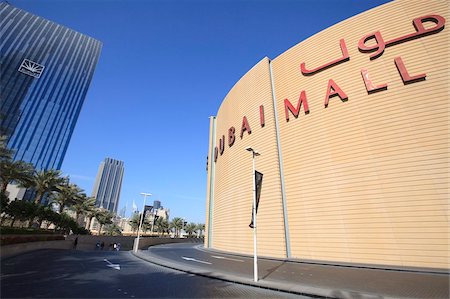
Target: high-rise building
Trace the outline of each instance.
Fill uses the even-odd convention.
[[[38,169],[60,169],[94,72],[102,46],[101,42],[92,38],[2,2],[0,6],[0,81],[1,85],[0,102],[0,135],[7,135],[8,147],[15,151],[14,159],[30,162]]]
[[[161,205],[161,201],[157,200],[154,200],[153,207],[156,211],[157,210],[160,208],[162,208]]]
[[[96,199],[96,205],[112,212],[117,213],[124,171],[124,163],[125,162],[109,158],[107,158],[100,164],[99,168],[92,194]]]

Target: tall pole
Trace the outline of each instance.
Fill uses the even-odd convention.
[[[252,172],[253,184],[253,205],[252,212],[253,220],[252,218],[253,224],[253,228],[254,250],[254,281],[257,282],[258,280],[258,276],[257,255],[257,230],[256,199],[256,186],[255,175],[256,177],[255,170],[255,157],[260,155],[260,153],[252,148],[247,146],[246,150],[251,152],[252,154],[252,168],[253,174]]]
[[[140,232],[142,225],[144,215],[145,211],[145,206],[146,198],[147,196],[151,196],[153,194],[147,193],[141,193],[144,197],[142,213],[140,219],[140,223],[139,223],[137,239],[134,250],[134,252],[137,252],[139,246],[140,236]]]
[[[257,233],[256,229],[257,225],[256,214],[256,193],[255,172],[255,153],[256,152],[252,151],[252,160],[253,168],[252,166],[253,172],[253,176],[252,174],[253,180],[253,210],[252,208],[253,216],[253,229],[254,249],[254,281],[257,282],[258,280],[258,275],[257,254]]]

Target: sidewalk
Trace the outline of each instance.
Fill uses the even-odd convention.
[[[376,298],[449,298],[449,291],[450,277],[448,273],[431,273],[361,268],[313,264],[258,258],[259,272],[259,282],[253,282],[253,260],[247,256],[229,255],[221,260],[210,259],[218,252],[214,251],[203,250],[204,254],[203,259],[215,262],[213,263],[187,263],[181,262],[174,256],[170,258],[164,257],[151,249],[132,253],[142,259],[158,265],[190,273],[219,279],[227,281],[314,297],[375,299]],[[233,259],[239,258],[242,263],[232,263]],[[228,254],[221,253],[222,257]]]

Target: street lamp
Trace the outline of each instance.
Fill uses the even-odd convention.
[[[254,281],[256,282],[258,281],[258,277],[257,256],[257,234],[256,229],[257,225],[256,216],[256,194],[255,173],[255,157],[260,155],[260,153],[252,148],[247,146],[246,150],[252,152],[253,172],[252,176],[253,178],[253,206],[252,210],[253,220],[253,228],[254,250]]]
[[[141,214],[139,226],[138,231],[137,240],[135,244],[134,252],[137,252],[139,244],[140,236],[140,232],[142,224],[145,211],[145,206],[146,198],[147,196],[151,196],[153,194],[147,193],[139,193],[144,196],[143,207],[142,214]]]

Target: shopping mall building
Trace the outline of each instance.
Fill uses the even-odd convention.
[[[402,0],[388,3],[339,23],[301,42],[274,59],[264,58],[245,74],[228,93],[210,124],[205,247],[214,249],[253,255],[253,230],[249,228],[253,200],[252,155],[246,148],[250,146],[262,155],[255,157],[256,169],[264,174],[257,217],[258,255],[322,263],[367,265],[391,268],[424,268],[449,269],[449,32],[446,23],[449,19],[449,1],[414,1]]]

